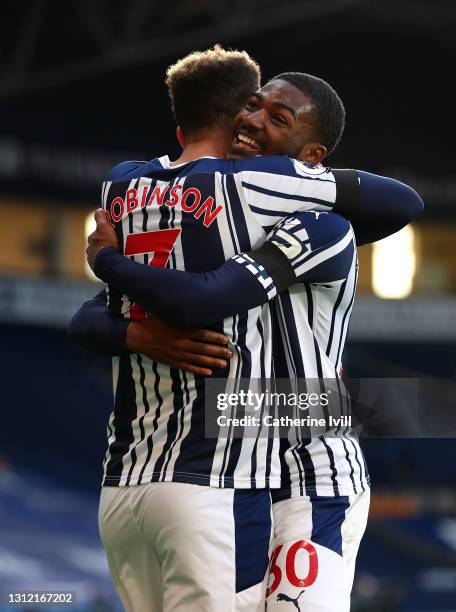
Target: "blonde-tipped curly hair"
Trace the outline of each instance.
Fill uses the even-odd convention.
[[[231,126],[233,118],[242,107],[250,95],[260,87],[260,67],[245,51],[225,50],[218,44],[213,47],[205,51],[191,53],[168,68],[166,75],[166,82],[173,112],[176,122],[184,132],[206,129],[227,129]]]

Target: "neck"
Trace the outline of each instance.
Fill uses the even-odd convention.
[[[224,159],[231,144],[232,138],[232,134],[221,130],[212,130],[214,131],[200,132],[197,134],[185,136],[185,143],[180,157],[172,163],[175,164],[182,164],[203,157],[212,157]]]

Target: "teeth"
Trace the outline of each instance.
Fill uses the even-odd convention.
[[[257,142],[254,139],[247,136],[243,134],[239,133],[238,135],[238,139],[242,142],[243,142],[252,146],[252,147],[259,148],[259,146]]]

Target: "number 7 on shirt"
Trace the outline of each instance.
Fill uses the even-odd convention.
[[[166,229],[127,235],[125,245],[124,254],[127,256],[143,254],[153,254],[148,265],[164,268],[168,261],[172,250],[177,239],[181,232],[181,229]],[[146,318],[146,312],[144,308],[134,303],[130,309],[130,318],[136,320]]]

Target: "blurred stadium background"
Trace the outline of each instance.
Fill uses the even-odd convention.
[[[111,397],[109,363],[69,344],[65,327],[76,306],[99,290],[96,282],[88,278],[83,260],[88,220],[98,204],[101,177],[113,164],[128,158],[149,158],[178,150],[163,80],[166,67],[188,51],[218,43],[247,50],[261,63],[265,80],[286,69],[309,72],[327,79],[343,97],[348,113],[346,133],[330,164],[336,167],[353,167],[396,177],[414,186],[426,202],[425,216],[386,243],[360,249],[360,284],[345,356],[345,371],[351,377],[454,377],[456,370],[456,186],[454,171],[454,90],[456,4],[453,0],[386,0],[195,0],[168,2],[161,0],[3,0],[0,28],[0,341],[2,402],[0,440],[0,590],[77,590],[77,612],[119,610],[97,536],[97,497]],[[360,553],[352,610],[375,612],[456,610],[456,445],[453,439],[372,439],[364,443],[374,487],[371,521]]]

